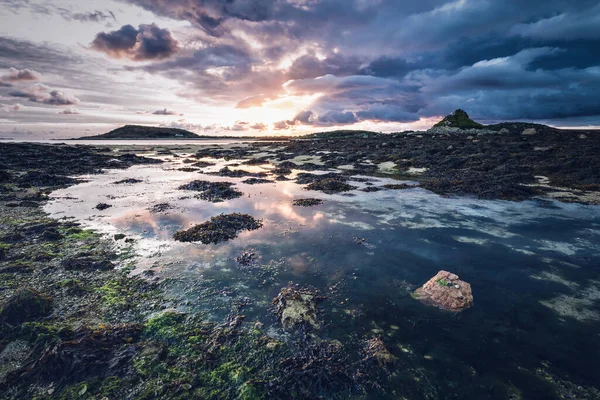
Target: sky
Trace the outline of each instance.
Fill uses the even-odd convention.
[[[294,135],[338,129],[363,129],[385,132],[425,129],[459,107],[467,111],[473,119],[486,124],[509,120],[531,121],[562,127],[600,127],[600,2],[583,0],[129,0],[0,0],[0,136],[19,138],[65,138],[100,134],[125,124],[177,127],[206,135]]]

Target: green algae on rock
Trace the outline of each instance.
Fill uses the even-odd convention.
[[[323,301],[325,298],[308,289],[299,289],[291,287],[287,287],[282,289],[278,295],[273,301],[276,314],[284,330],[291,331],[298,329],[312,329],[317,330],[321,328],[322,323],[318,317],[318,311],[317,306],[318,302]]]
[[[434,127],[452,127],[464,129],[477,128],[483,128],[484,126],[472,120],[469,116],[465,111],[461,109],[457,109],[451,114],[447,116],[440,122],[434,125]]]
[[[439,271],[435,276],[414,292],[414,297],[422,302],[436,306],[447,311],[459,312],[469,308],[473,305],[473,297],[470,284],[459,279],[458,275],[445,271]]]
[[[197,225],[187,230],[179,231],[174,234],[174,239],[181,242],[200,242],[204,244],[215,244],[236,238],[240,232],[247,230],[255,230],[260,229],[263,225],[262,221],[254,219],[251,215],[237,213],[223,214],[212,218],[208,221]]]

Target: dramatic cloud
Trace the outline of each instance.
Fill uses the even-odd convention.
[[[85,93],[86,106],[94,103],[107,110],[105,118],[134,124],[144,120],[141,114],[174,115],[183,112],[187,117],[174,123],[207,134],[252,131],[297,131],[327,127],[357,127],[390,131],[410,128],[462,108],[483,122],[520,119],[570,126],[582,122],[600,124],[600,51],[600,6],[597,0],[406,0],[160,0],[120,0],[118,5],[109,1],[100,8],[95,4],[61,0],[61,5],[41,0],[7,2],[6,12],[24,20],[8,30],[11,34],[0,38],[0,97],[22,97],[39,103],[68,105],[77,101],[63,92]],[[24,17],[28,13],[40,19],[58,19],[82,41],[91,41],[89,48],[20,40],[21,27],[33,23]],[[26,70],[8,69],[16,67],[44,72],[44,85],[34,85],[22,78],[9,79],[5,76],[27,76]],[[97,23],[112,24],[119,20],[119,24],[98,34]],[[16,121],[30,113],[21,112],[10,117]],[[162,108],[171,104],[178,112]],[[64,91],[52,94],[55,86]]]
[[[33,70],[27,69],[21,69],[21,70],[11,67],[6,75],[0,75],[0,81],[7,82],[14,82],[35,81],[39,81],[41,78],[41,74]]]
[[[99,33],[91,44],[91,48],[104,53],[113,58],[127,58],[134,61],[139,61],[158,60],[168,58],[178,51],[179,47],[178,41],[174,39],[168,29],[161,29],[155,24],[143,24],[137,29],[130,25],[124,25],[118,30],[107,33]]]

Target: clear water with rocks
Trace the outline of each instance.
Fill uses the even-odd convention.
[[[198,172],[181,172],[177,168],[188,167],[180,157],[159,156],[167,162],[157,166],[141,166],[84,177],[86,182],[53,192],[46,209],[54,218],[73,218],[85,226],[111,235],[121,233],[136,240],[130,247],[121,240],[115,244],[134,253],[135,274],[152,269],[157,277],[170,280],[170,294],[179,300],[178,309],[203,313],[210,320],[221,321],[233,313],[243,313],[248,321],[259,321],[270,327],[270,334],[279,338],[288,337],[274,317],[270,301],[289,283],[312,287],[329,298],[320,305],[324,326],[317,335],[342,342],[358,337],[384,337],[391,353],[401,359],[396,384],[403,385],[402,370],[423,371],[421,385],[432,385],[432,398],[443,398],[430,380],[432,376],[458,385],[480,385],[493,393],[495,384],[515,386],[515,398],[537,398],[547,390],[543,380],[553,380],[572,392],[569,385],[593,385],[600,369],[600,207],[541,200],[518,202],[480,200],[471,198],[445,198],[419,188],[365,193],[361,188],[399,182],[388,178],[368,177],[369,182],[349,181],[360,189],[342,194],[328,195],[307,190],[293,181],[248,185],[241,182],[247,178],[225,178]],[[473,286],[474,307],[456,315],[420,303],[409,294],[441,270],[452,271]],[[263,220],[264,228],[240,234],[236,239],[216,245],[174,242],[173,234],[220,213],[243,212]],[[177,189],[181,185],[196,179],[233,182],[244,196],[217,204],[193,198],[198,193]],[[311,207],[293,206],[294,198],[321,198],[325,203]],[[242,267],[235,259],[246,250],[256,255],[254,264]],[[242,160],[211,160],[217,165],[202,170],[209,173]],[[253,172],[269,172],[273,165],[230,167]],[[155,214],[149,208],[164,202],[172,207]],[[114,184],[128,177],[143,181],[135,184]],[[100,212],[94,206],[100,202],[112,205]]]

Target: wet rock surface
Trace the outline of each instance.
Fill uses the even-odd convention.
[[[215,203],[221,202],[241,197],[243,193],[233,188],[234,183],[228,182],[215,182],[200,180],[196,180],[179,187],[180,190],[189,190],[202,192],[196,196],[197,198]]]
[[[314,198],[305,198],[301,199],[296,199],[293,201],[293,205],[296,206],[309,207],[319,205],[323,203],[323,200]]]
[[[473,297],[470,284],[459,279],[458,275],[445,271],[440,271],[421,287],[415,290],[414,297],[424,303],[435,306],[447,311],[460,312],[472,307],[473,303]]]
[[[262,221],[254,219],[251,215],[237,213],[224,214],[210,218],[210,220],[186,230],[176,232],[173,239],[183,242],[200,242],[204,244],[217,244],[221,242],[233,239],[241,232],[247,230],[255,230],[259,229],[263,226]]]

